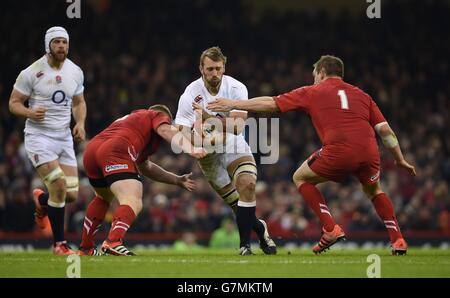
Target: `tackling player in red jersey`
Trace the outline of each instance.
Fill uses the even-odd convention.
[[[111,228],[107,238],[102,245],[102,252],[106,254],[130,256],[134,254],[123,245],[123,238],[142,208],[142,190],[141,174],[153,180],[169,184],[177,185],[190,191],[194,190],[194,181],[190,179],[191,173],[180,176],[167,171],[150,161],[148,157],[156,151],[161,140],[164,139],[170,143],[173,137],[178,133],[178,129],[171,125],[172,115],[169,109],[163,105],[155,105],[146,110],[137,110],[117,120],[90,141],[86,148],[83,161],[85,170],[91,184],[94,188],[96,195],[87,208],[83,225],[82,240],[79,251],[79,255],[100,255],[94,245],[94,236],[105,215],[112,200],[117,199],[120,205],[114,212]],[[206,154],[205,149],[193,147],[188,139],[181,139],[181,149],[195,158],[203,158]]]
[[[327,206],[324,198],[315,185],[329,180],[339,182],[349,175],[355,176],[360,182],[366,195],[370,198],[378,214],[383,221],[389,233],[393,254],[405,254],[407,250],[407,244],[400,231],[391,200],[381,188],[379,183],[380,171],[380,157],[376,140],[375,132],[380,136],[385,146],[393,154],[397,166],[405,169],[412,175],[416,175],[415,168],[405,160],[395,135],[376,104],[369,95],[358,88],[343,81],[344,66],[342,60],[333,56],[327,55],[321,57],[313,66],[314,85],[302,87],[281,95],[273,97],[264,96],[245,101],[237,101],[226,99],[221,99],[209,104],[207,108],[213,111],[222,112],[236,109],[257,112],[286,112],[294,110],[300,110],[306,112],[310,117],[322,143],[322,148],[313,153],[300,167],[293,175],[293,179],[299,191],[309,206],[319,218],[323,226],[323,234],[318,244],[313,247],[313,253],[319,253],[327,249],[337,242],[345,238],[345,234],[342,228],[336,224]]]

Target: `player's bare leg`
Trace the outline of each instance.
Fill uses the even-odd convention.
[[[276,246],[275,242],[271,239],[267,225],[265,221],[260,219],[256,218],[253,224],[252,228],[255,232],[259,240],[260,246],[264,253],[269,255],[276,254],[277,252]],[[230,207],[236,215],[237,208],[237,204],[239,200],[239,194],[235,188],[234,183],[231,183],[221,189],[216,189],[216,191],[222,198]],[[212,184],[210,185],[214,188]]]
[[[33,190],[33,196],[34,202],[36,207],[35,220],[38,226],[42,229],[44,229],[50,224],[47,215],[49,193],[37,188]],[[64,177],[66,181],[66,203],[70,203],[75,201],[78,195],[79,180],[78,179],[78,170],[76,166],[72,166],[60,164],[59,165],[64,174]]]
[[[250,241],[251,231],[254,223],[256,219],[255,213],[256,209],[255,188],[256,184],[256,179],[255,175],[248,173],[241,173],[236,179],[236,189],[239,195],[239,199],[237,204],[236,217],[237,225],[239,230],[240,240],[240,255],[249,255],[253,254],[250,248]]]
[[[246,197],[252,198],[248,201],[255,206],[256,206],[254,199],[254,190],[256,182],[257,171],[254,159],[251,155],[246,155],[244,156],[240,156],[235,159],[233,155],[226,157],[233,160],[226,166],[226,171],[224,172],[223,164],[218,165],[219,168],[215,168],[214,171],[220,171],[219,177],[212,175],[208,175],[208,172],[212,172],[211,167],[210,169],[211,164],[201,165],[203,170],[206,171],[206,176],[210,185],[222,198],[226,202],[236,215],[238,211],[238,203],[240,200],[240,194],[237,188],[236,181],[240,175],[250,175],[250,181],[248,182],[244,181],[243,178],[239,178],[239,191]],[[265,254],[276,254],[276,245],[270,237],[266,223],[253,216],[254,219],[251,226],[250,233],[252,228],[256,233],[260,241],[260,245]],[[220,179],[228,179],[228,185],[222,186],[223,180]],[[247,194],[247,187],[251,188],[250,194]],[[221,186],[216,185],[220,182]]]
[[[293,180],[299,192],[303,197],[305,201],[319,218],[323,226],[322,230],[323,232],[322,236],[318,244],[313,247],[313,253],[320,253],[329,248],[337,242],[345,239],[345,234],[341,227],[336,224],[327,206],[324,198],[315,185],[327,181],[327,179],[318,175],[312,171],[308,164],[306,160],[293,175]]]
[[[115,197],[109,188],[95,188],[95,195],[88,206],[86,212],[83,225],[82,238],[78,253],[79,255],[86,256],[97,256],[102,254],[96,249],[95,243],[95,235],[98,231],[104,219],[108,209],[111,202]]]
[[[48,203],[49,193],[39,188],[35,188],[32,193],[33,201],[35,205],[35,212],[34,216],[35,218],[35,222],[40,229],[45,229],[49,227],[50,223],[48,217]]]
[[[66,183],[66,203],[71,203],[76,201],[78,196],[79,183],[78,174],[78,170],[76,166],[72,166],[68,165],[60,164],[60,166],[63,171],[65,175]]]
[[[47,207],[49,220],[52,228],[54,240],[54,254],[61,255],[66,255],[75,253],[68,246],[65,240],[64,233],[65,200],[66,198],[66,183],[65,176],[57,160],[40,165],[37,169],[39,175],[48,189],[48,198]]]
[[[239,180],[240,185],[241,185],[239,190],[237,186],[238,180],[240,175],[248,175],[243,178],[246,179],[250,179],[250,192],[244,195],[250,198],[255,198],[254,189],[254,185],[256,184],[257,174],[256,164],[252,156],[243,156],[230,163],[227,168],[228,175],[233,178],[233,182],[226,186],[221,190],[218,191],[224,200],[233,210],[237,214],[238,204],[242,193],[247,191],[247,182],[243,179]],[[276,244],[270,237],[267,225],[264,221],[259,219],[254,216],[254,220],[252,224],[252,228],[257,235],[261,248],[265,254],[276,254]],[[256,200],[255,205],[256,207]]]
[[[377,213],[383,222],[389,234],[392,250],[392,255],[402,255],[406,254],[408,246],[401,233],[395,214],[394,208],[392,202],[388,196],[382,190],[379,181],[375,183],[371,184],[363,185],[363,191],[372,202],[375,208]]]
[[[119,202],[119,206],[114,212],[112,225],[107,239],[103,242],[102,249],[104,253],[121,256],[133,256],[135,254],[127,249],[123,244],[123,238],[142,208],[142,197],[143,189],[142,184],[140,181],[133,179],[126,179],[117,181],[111,184],[110,189]]]

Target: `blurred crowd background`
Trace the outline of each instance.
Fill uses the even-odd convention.
[[[0,76],[1,109],[0,114],[0,231],[28,232],[34,230],[31,190],[41,184],[25,154],[23,142],[24,121],[10,114],[7,105],[12,86],[19,72],[44,54],[43,36],[47,28],[54,25],[64,25],[70,34],[69,57],[83,69],[85,78],[85,95],[88,107],[87,128],[88,137],[92,137],[116,119],[137,108],[145,108],[154,103],[165,103],[176,113],[178,99],[188,84],[199,77],[198,66],[200,52],[211,46],[220,46],[228,59],[226,73],[245,83],[251,97],[261,95],[276,95],[312,82],[312,64],[323,54],[333,54],[342,58],[345,64],[345,80],[363,89],[372,96],[396,132],[405,155],[417,168],[418,176],[414,178],[397,169],[387,151],[381,146],[383,188],[393,199],[401,228],[405,231],[421,231],[450,232],[450,158],[449,111],[450,101],[449,66],[450,40],[448,36],[450,8],[449,1],[382,1],[382,19],[368,19],[365,13],[366,1],[360,1],[364,9],[355,11],[349,8],[306,10],[279,6],[261,7],[254,1],[82,1],[82,19],[66,19],[66,1],[14,1],[1,9],[0,28],[0,53],[2,58]],[[274,165],[260,165],[257,188],[258,217],[266,219],[273,234],[289,237],[319,234],[318,223],[290,180],[293,172],[320,144],[308,117],[299,111],[272,117],[280,117],[280,160]],[[146,180],[143,200],[144,208],[130,232],[211,232],[219,227],[223,220],[232,216],[229,208],[210,188],[195,161],[185,155],[174,155],[167,144],[153,157],[153,161],[176,173],[194,172],[198,189],[192,193]],[[350,178],[342,184],[328,183],[321,186],[332,213],[347,231],[384,231],[384,227],[355,179]],[[92,196],[92,191],[84,174],[82,163],[83,143],[76,146],[80,169],[80,191],[78,201],[68,206],[67,229],[71,232],[81,232],[84,211]]]

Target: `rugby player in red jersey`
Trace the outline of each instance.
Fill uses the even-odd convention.
[[[179,176],[163,169],[148,159],[157,149],[161,139],[171,142],[175,135],[181,136],[180,146],[183,151],[196,158],[203,158],[206,154],[205,149],[193,147],[190,141],[179,134],[178,129],[171,125],[172,121],[172,115],[169,109],[163,105],[154,105],[147,110],[143,109],[135,111],[117,120],[91,140],[85,149],[83,162],[85,170],[91,184],[95,190],[95,196],[87,208],[83,226],[82,239],[79,252],[80,255],[100,255],[94,244],[94,236],[105,215],[112,200],[117,199],[120,205],[114,212],[111,228],[107,238],[102,245],[102,253],[106,254],[130,256],[135,255],[123,245],[123,238],[142,208],[142,200],[143,188],[140,174],[156,181],[176,185],[191,191],[195,188],[194,181],[190,178],[192,173]]]
[[[343,229],[336,224],[326,204],[325,199],[315,185],[329,180],[339,182],[349,175],[353,175],[360,181],[364,192],[371,200],[378,214],[383,221],[389,234],[393,254],[406,254],[407,244],[402,235],[396,218],[391,200],[382,190],[379,182],[380,172],[380,158],[375,133],[379,135],[385,146],[392,154],[398,167],[405,169],[412,175],[416,175],[415,168],[405,160],[394,132],[390,127],[376,104],[371,97],[360,89],[343,81],[344,65],[341,59],[337,57],[327,55],[321,57],[313,66],[314,85],[302,87],[281,95],[272,97],[266,96],[254,98],[247,101],[237,101],[226,99],[219,99],[206,107],[212,111],[223,112],[235,109],[257,112],[286,112],[294,110],[300,110],[305,112],[309,115],[322,143],[322,148],[313,153],[299,168],[293,175],[293,179],[299,191],[309,206],[319,218],[323,226],[323,234],[318,244],[313,247],[313,253],[320,253],[346,237]]]

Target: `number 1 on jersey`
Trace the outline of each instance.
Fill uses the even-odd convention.
[[[347,96],[344,90],[339,90],[338,93],[339,98],[340,96],[341,105],[341,109],[345,109],[347,110],[349,109]]]

